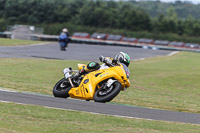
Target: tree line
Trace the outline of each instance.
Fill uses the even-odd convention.
[[[139,8],[139,3],[143,5],[143,3],[132,1],[125,2],[119,1],[89,0],[0,0],[0,31],[4,31],[8,25],[19,24],[23,24],[39,26],[45,28],[45,33],[48,34],[59,34],[59,33],[63,27],[67,27],[71,32],[87,32],[91,33],[98,32],[118,34],[121,34],[126,36],[151,38],[156,39],[165,39],[173,41],[183,41],[187,42],[200,43],[200,39],[197,38],[200,36],[200,21],[196,19],[190,15],[185,19],[179,18],[176,11],[173,6],[167,9],[166,13],[161,13],[156,16],[152,17],[144,8]]]
[[[187,19],[189,15],[190,16],[196,19],[200,19],[200,4],[191,4],[193,3],[188,0],[188,1],[175,0],[177,1],[169,3],[162,2],[158,0],[154,1],[145,1],[137,2],[133,0],[130,0],[134,5],[137,8],[141,8],[145,10],[150,16],[155,17],[160,16],[158,15],[162,14],[166,15],[169,8],[174,8],[174,9],[177,14],[178,18],[185,19]]]

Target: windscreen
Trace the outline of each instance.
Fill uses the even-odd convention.
[[[120,63],[122,64],[126,74],[127,78],[129,78],[130,74],[129,68],[125,65],[126,64]]]

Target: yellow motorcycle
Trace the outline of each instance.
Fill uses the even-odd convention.
[[[100,69],[86,74],[87,75],[83,75],[78,79],[74,79],[73,77],[74,73],[78,71],[79,70],[72,70],[72,68],[64,68],[63,72],[65,76],[64,78],[57,82],[53,89],[53,95],[56,97],[66,98],[68,97],[80,99],[88,101],[90,100],[94,100],[96,102],[103,102],[101,103],[109,102],[115,97],[118,95],[121,90],[124,90],[130,86],[130,83],[129,78],[130,72],[127,66],[122,63],[117,62],[119,63],[114,64],[110,64],[109,68],[104,69]],[[83,67],[88,67],[84,64],[78,64],[78,67],[80,71]]]

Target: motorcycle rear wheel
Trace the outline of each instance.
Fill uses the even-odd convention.
[[[118,95],[122,87],[121,83],[117,81],[115,82],[108,88],[106,89],[108,89],[105,93],[101,91],[103,91],[101,88],[96,91],[93,98],[95,102],[103,102],[101,103],[109,102],[115,97]]]
[[[68,93],[71,88],[71,86],[69,82],[64,78],[62,79],[56,83],[56,84],[53,89],[53,95],[56,97],[65,98],[69,97],[69,94]],[[65,82],[65,86],[61,85],[64,81]]]

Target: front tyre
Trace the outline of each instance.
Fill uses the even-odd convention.
[[[122,87],[121,83],[117,81],[115,81],[110,87],[102,88],[99,89],[95,92],[94,97],[95,98],[93,98],[95,102],[103,102],[101,103],[109,102],[115,97],[118,95]]]
[[[56,84],[53,89],[53,95],[56,97],[65,98],[69,97],[69,94],[68,93],[71,88],[71,86],[69,82],[64,78],[62,79],[56,83]]]

